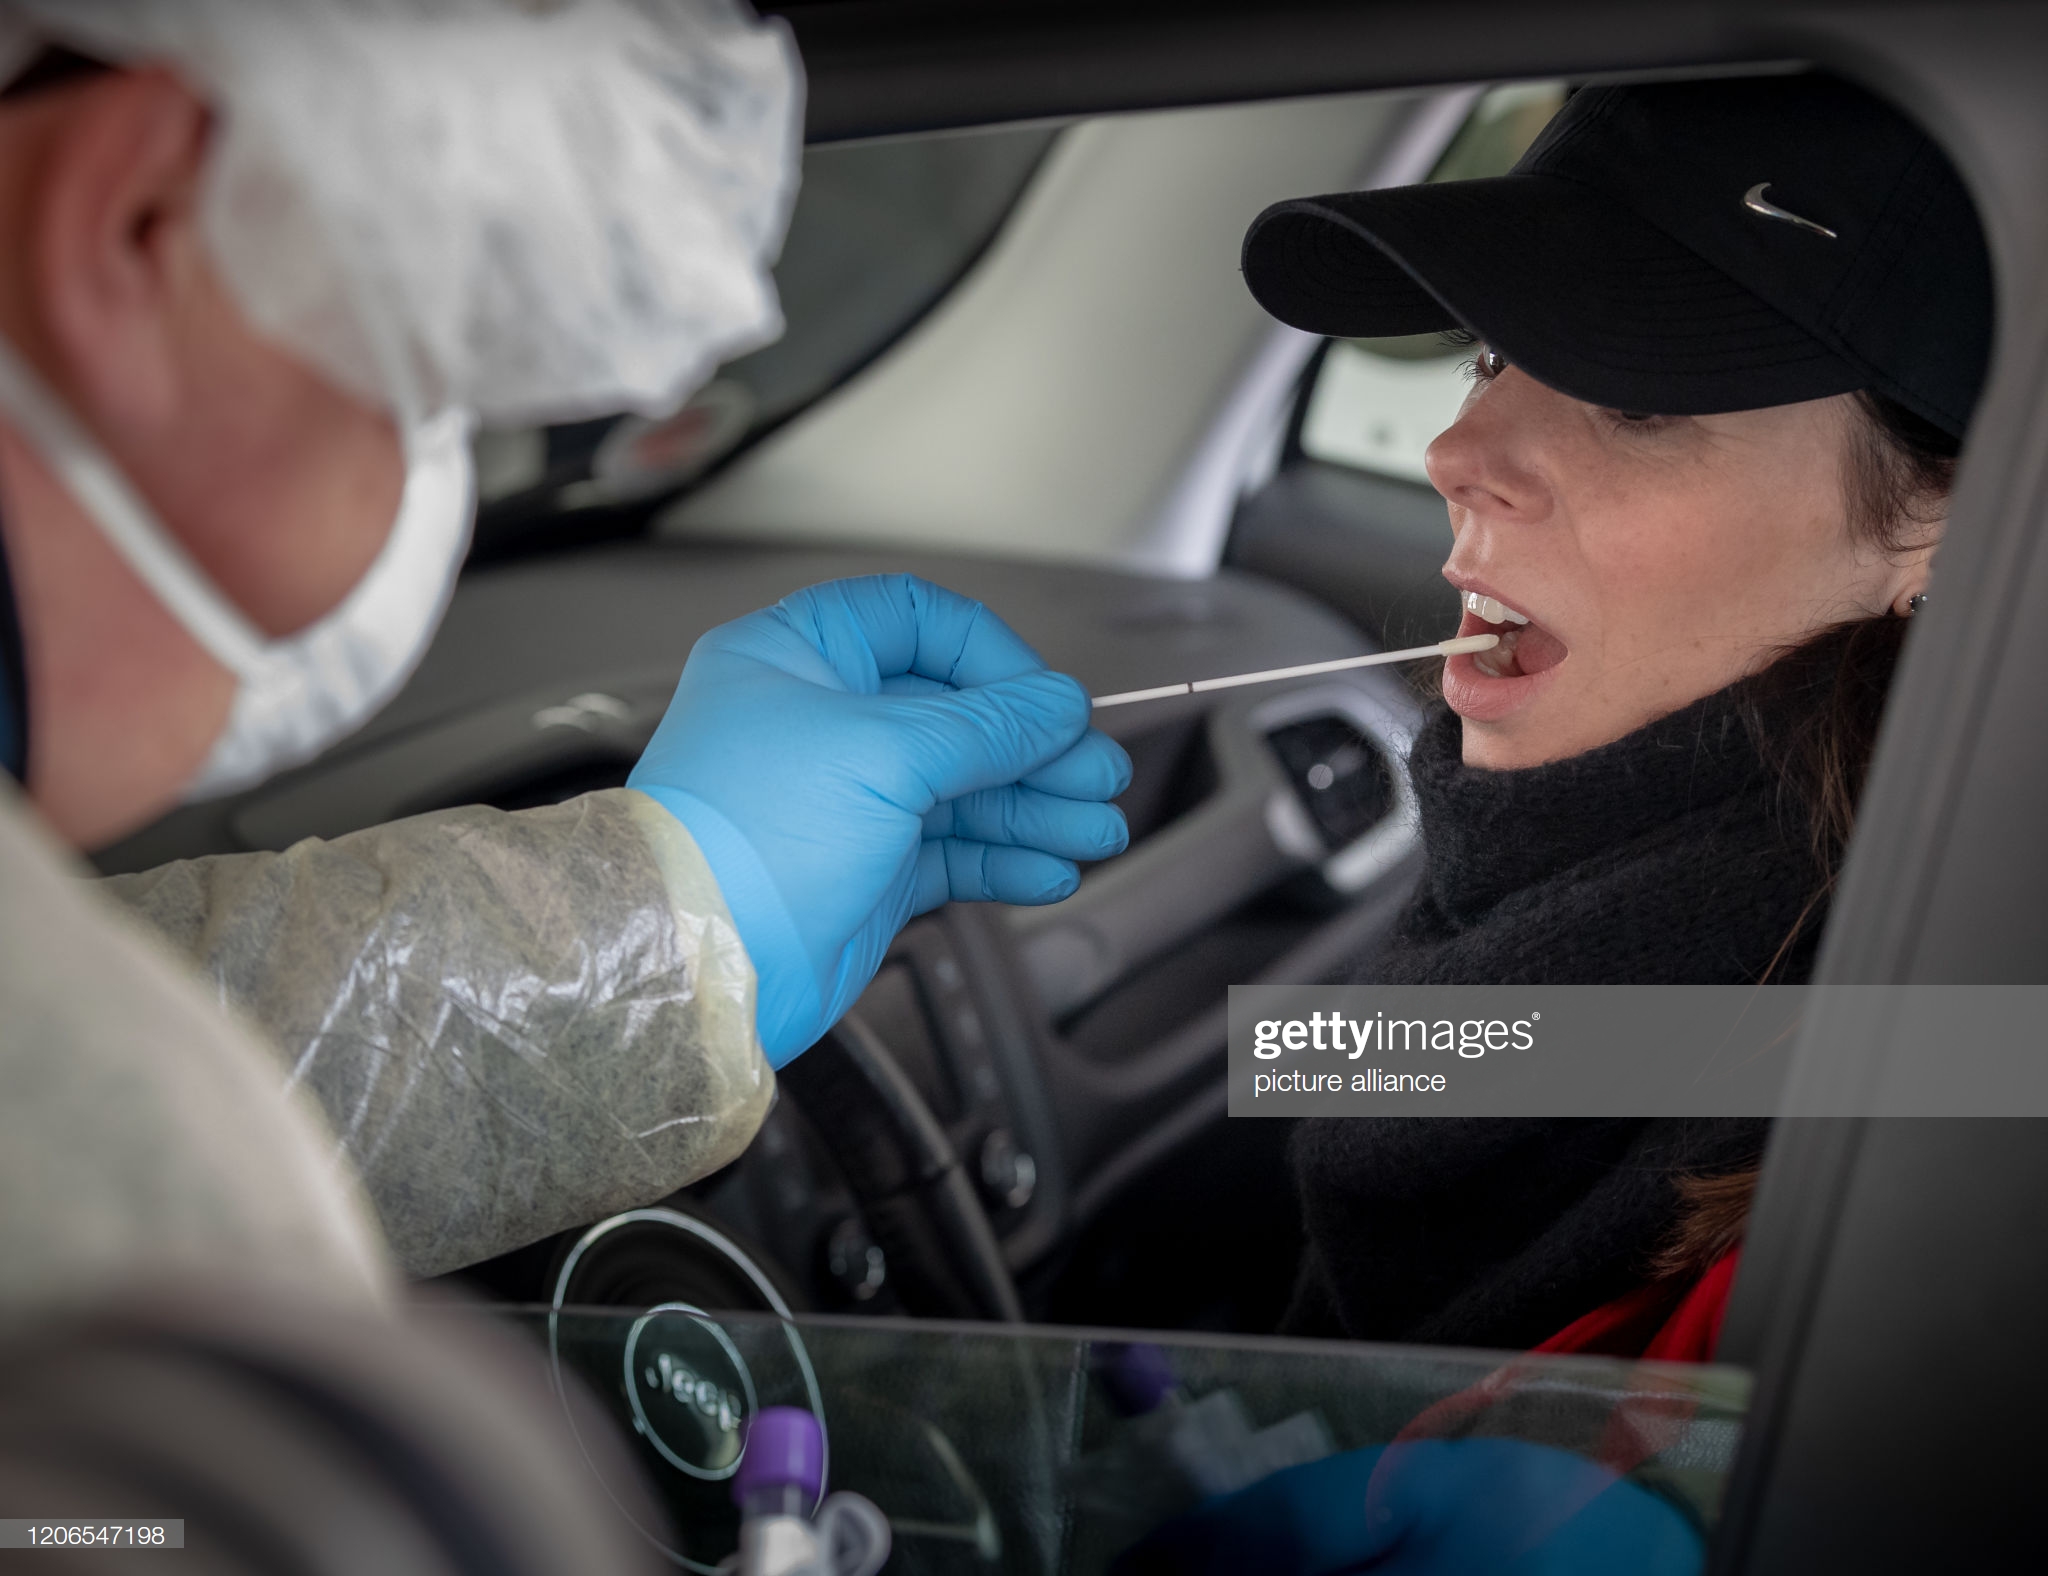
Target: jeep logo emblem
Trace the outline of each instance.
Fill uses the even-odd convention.
[[[656,1353],[655,1363],[644,1371],[643,1380],[650,1391],[666,1391],[676,1402],[693,1406],[722,1432],[735,1431],[746,1415],[745,1402],[734,1391],[720,1387],[713,1381],[704,1378],[667,1350]]]
[[[625,1343],[622,1377],[635,1428],[668,1462],[689,1476],[712,1482],[732,1476],[743,1452],[745,1422],[757,1408],[752,1378],[744,1360],[723,1329],[700,1310],[685,1304],[670,1303],[648,1310],[633,1323]]]

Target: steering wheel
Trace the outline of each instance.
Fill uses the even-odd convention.
[[[847,1180],[871,1232],[882,1247],[907,1312],[918,1316],[1022,1322],[1023,1314],[1015,1284],[983,1205],[941,1124],[907,1075],[855,1009],[778,1076],[807,1116]]]

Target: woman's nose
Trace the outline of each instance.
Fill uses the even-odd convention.
[[[1511,367],[1468,398],[1454,423],[1428,445],[1423,461],[1432,485],[1448,502],[1482,516],[1526,522],[1542,519],[1549,511],[1550,495],[1534,450],[1540,445],[1541,412],[1532,394],[1549,392]]]

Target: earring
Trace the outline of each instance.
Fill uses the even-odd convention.
[[[1928,593],[1919,593],[1908,598],[1906,606],[1908,616],[1922,612],[1928,601]]]

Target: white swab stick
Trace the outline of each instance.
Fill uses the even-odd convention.
[[[1488,633],[1450,639],[1437,644],[1349,658],[1202,680],[1096,697],[1092,706],[1099,708],[1310,676],[1365,667],[1489,650],[1499,643],[1499,635]]]
[[[1192,690],[1187,682],[1121,693],[1094,699],[1092,705],[1097,708],[1129,704],[1138,702],[1189,694]]]
[[[1189,686],[1192,692],[1197,693],[1391,663],[1491,649],[1499,643],[1498,634],[1488,633],[1449,640],[1432,645],[1325,662],[1196,681]]]

